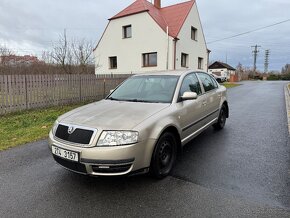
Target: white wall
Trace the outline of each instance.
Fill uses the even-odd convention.
[[[220,68],[218,69],[209,69],[208,72],[213,73],[217,73],[215,72],[221,73],[221,76],[226,77],[228,79],[230,79],[230,75],[235,75],[235,71],[231,70],[229,70],[226,68]]]
[[[96,74],[108,74],[112,73],[116,74],[121,73],[135,73],[147,71],[151,71],[166,70],[167,48],[168,41],[166,32],[163,31],[147,12],[129,16],[113,20],[110,21],[105,32],[96,49],[94,52],[95,56],[96,70],[95,69]],[[142,67],[143,63],[142,58],[142,53],[148,53],[150,52],[157,52],[157,67]],[[123,32],[122,27],[127,25],[132,25],[132,38],[123,39]],[[169,45],[169,69],[173,69],[173,46],[172,39],[170,36]],[[117,56],[117,69],[109,69],[109,56]]]
[[[181,53],[185,53],[189,55],[189,59],[188,66],[189,69],[197,70],[198,68],[198,57],[204,58],[203,59],[203,70],[207,72],[208,57],[206,44],[205,39],[203,33],[202,27],[199,16],[196,4],[194,4],[181,30],[178,37],[180,39],[177,43],[176,56],[176,69],[186,69],[182,67],[181,66]],[[192,26],[197,29],[197,41],[191,39],[191,28]]]

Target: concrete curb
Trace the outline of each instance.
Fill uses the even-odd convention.
[[[286,110],[287,114],[288,128],[289,136],[290,134],[290,90],[288,86],[290,83],[289,83],[285,85],[284,90],[285,96]]]

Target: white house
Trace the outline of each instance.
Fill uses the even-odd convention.
[[[188,68],[196,70],[198,69],[207,71],[208,63],[208,52],[197,7],[194,0],[184,2],[166,7],[161,7],[161,0],[154,0],[154,5],[146,0],[137,0],[129,6],[111,18],[105,30],[94,51],[96,63],[95,74],[116,74],[139,73],[147,71],[171,70]]]
[[[208,71],[210,74],[214,74],[218,76],[226,77],[227,80],[230,80],[231,75],[235,75],[236,69],[231,66],[227,64],[222,62],[217,61],[215,62],[209,66]]]

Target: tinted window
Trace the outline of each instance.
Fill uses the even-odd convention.
[[[198,77],[199,77],[202,83],[205,90],[205,92],[215,89],[216,87],[213,82],[210,75],[209,75],[205,73],[198,73]]]
[[[211,79],[213,83],[215,88],[218,88],[218,85],[216,81],[212,75],[211,78]]]
[[[190,74],[185,77],[181,86],[180,93],[180,95],[183,95],[184,92],[196,92],[198,95],[202,93],[199,81],[198,80],[196,75],[194,74]]]

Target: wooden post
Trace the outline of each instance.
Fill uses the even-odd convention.
[[[81,91],[82,87],[81,80],[81,76],[79,73],[79,100],[81,103],[82,99],[82,89]]]
[[[106,92],[106,80],[104,77],[103,84],[103,98],[105,98]]]
[[[26,73],[24,78],[25,88],[25,106],[26,104],[25,108],[28,109],[28,93],[27,86],[27,82]]]

